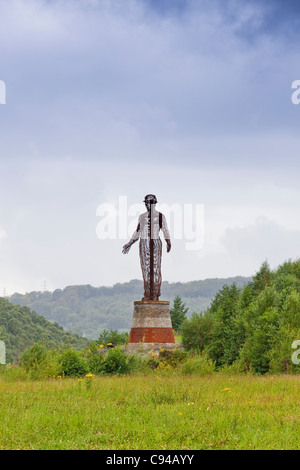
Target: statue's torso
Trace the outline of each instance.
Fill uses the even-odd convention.
[[[139,221],[140,227],[140,239],[147,240],[151,239],[150,238],[150,225],[151,227],[151,238],[154,239],[159,239],[159,233],[161,226],[162,216],[162,214],[160,218],[160,213],[157,211],[152,211],[151,216],[146,212],[140,215]]]

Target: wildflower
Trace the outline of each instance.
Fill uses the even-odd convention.
[[[224,391],[231,391],[231,389],[229,388],[224,388],[223,392]]]
[[[178,415],[181,416],[183,414],[180,412],[178,412]]]
[[[76,381],[80,382],[84,379],[80,378]]]
[[[113,344],[111,343],[107,343],[107,346],[111,346]]]
[[[94,377],[94,374],[90,373],[89,373],[85,375],[87,376],[85,377],[89,378]]]
[[[102,343],[99,347],[99,348],[103,348],[104,346]]]

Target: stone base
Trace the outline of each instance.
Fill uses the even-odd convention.
[[[131,353],[147,353],[152,350],[155,352],[159,352],[160,349],[173,349],[178,348],[178,344],[177,346],[176,343],[147,343],[140,342],[136,343],[129,343],[126,347],[126,352]]]
[[[132,326],[130,333],[129,343],[127,349],[129,351],[146,350],[175,347],[175,341],[172,326],[168,301],[134,301],[134,310]]]

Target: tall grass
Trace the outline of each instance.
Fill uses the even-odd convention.
[[[203,376],[192,372],[184,376],[172,369],[125,376],[94,376],[90,387],[85,386],[88,379],[56,378],[32,381],[16,376],[13,368],[0,376],[0,449],[7,449],[152,449],[193,449],[299,449],[300,422],[299,417],[299,399],[300,385],[298,376],[254,377],[216,373]]]

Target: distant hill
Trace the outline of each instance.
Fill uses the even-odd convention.
[[[142,299],[143,293],[143,282],[139,280],[132,280],[127,283],[118,283],[111,287],[94,287],[87,285],[69,286],[62,290],[58,289],[53,292],[31,292],[24,295],[16,293],[9,298],[10,302],[17,305],[26,306],[43,316],[49,321],[58,323],[68,330],[95,340],[103,329],[109,329],[130,330],[133,311],[133,301]],[[252,278],[238,276],[233,278],[210,279],[183,283],[179,282],[175,283],[163,282],[161,300],[169,300],[172,306],[176,294],[181,297],[189,309],[188,316],[195,312],[201,312],[206,310],[217,292],[225,285],[230,285],[234,283],[240,288],[249,282]]]
[[[43,316],[31,311],[28,307],[24,306],[14,305],[4,298],[0,298],[0,340],[4,341],[6,346],[6,362],[10,363],[17,359],[23,352],[37,342],[42,342],[49,348],[55,348],[62,345],[68,345],[77,349],[85,347],[88,343],[87,339],[81,337],[66,331],[58,324],[47,321]]]

